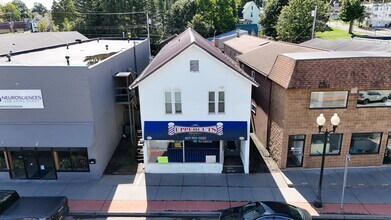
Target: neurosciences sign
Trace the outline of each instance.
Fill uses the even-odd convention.
[[[0,109],[44,109],[43,100],[41,90],[0,90]]]
[[[243,121],[144,121],[144,138],[151,140],[204,140],[208,141],[223,140],[247,140],[247,122]]]

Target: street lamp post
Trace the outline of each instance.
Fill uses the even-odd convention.
[[[323,207],[321,195],[322,189],[323,174],[324,168],[326,149],[327,144],[329,137],[329,135],[335,132],[337,127],[338,126],[340,122],[340,118],[339,118],[337,113],[335,113],[331,118],[330,120],[332,125],[332,129],[330,132],[326,127],[326,131],[322,131],[323,126],[324,127],[326,120],[323,114],[321,114],[317,117],[316,121],[318,126],[319,132],[320,133],[324,133],[324,142],[322,154],[321,168],[320,172],[320,176],[317,194],[316,199],[313,204],[315,208],[321,208]]]

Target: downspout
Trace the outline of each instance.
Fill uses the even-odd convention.
[[[272,114],[271,109],[271,99],[272,89],[273,81],[272,81],[267,77],[265,78],[270,80],[270,81],[269,98],[268,96],[269,100],[268,99],[269,103],[268,114],[267,131],[267,139],[266,148],[269,152],[270,154],[270,142],[271,126],[271,118]]]

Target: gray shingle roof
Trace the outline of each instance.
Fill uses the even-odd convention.
[[[189,28],[183,32],[164,46],[161,50],[153,60],[147,67],[139,77],[135,80],[131,86],[132,89],[137,86],[139,82],[140,82],[152,74],[161,67],[163,66],[193,44],[201,48],[217,59],[231,68],[244,77],[256,86],[259,85],[249,76],[232,60],[227,56],[221,52],[218,48],[214,47],[209,41],[204,38],[191,28]]]
[[[302,43],[299,45],[307,46],[335,51],[387,51],[391,52],[391,44],[388,43],[388,41],[384,41],[366,40],[346,40],[342,39],[338,40],[328,40],[316,38]]]

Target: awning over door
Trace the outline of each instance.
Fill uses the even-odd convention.
[[[3,147],[88,147],[92,146],[94,133],[94,129],[93,124],[89,123],[76,124],[72,123],[72,124],[6,124],[0,124],[0,146]]]

